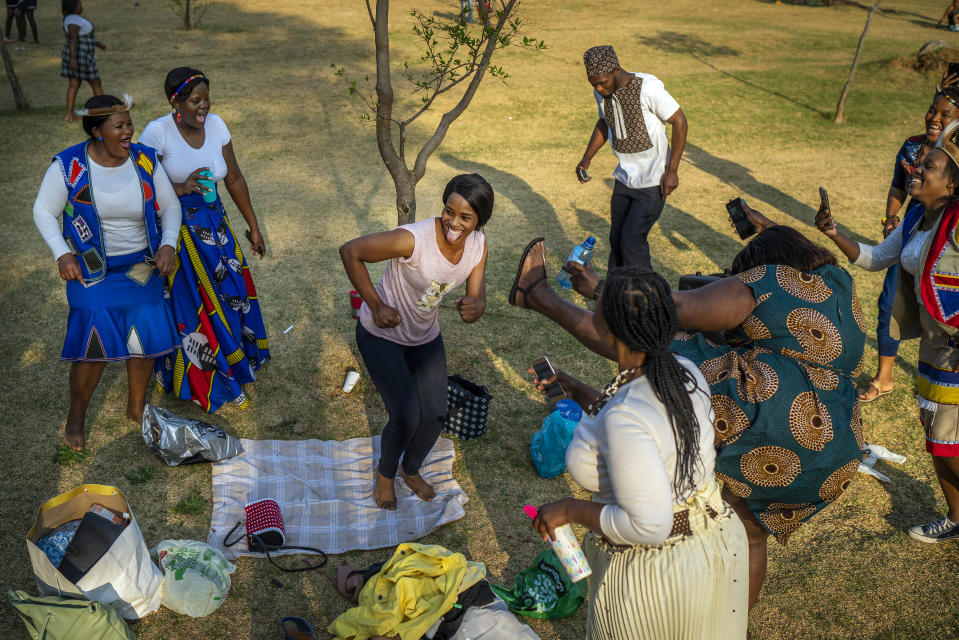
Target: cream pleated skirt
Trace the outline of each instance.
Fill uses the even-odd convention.
[[[745,529],[735,512],[721,499],[719,485],[714,480],[699,490],[687,503],[677,506],[675,512],[689,508],[689,535],[674,535],[658,546],[622,546],[609,544],[591,531],[585,538],[585,551],[590,565],[587,636],[591,640],[744,640],[746,635],[748,600],[748,544]]]

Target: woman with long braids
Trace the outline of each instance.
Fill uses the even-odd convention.
[[[948,513],[924,525],[915,525],[908,529],[908,536],[923,542],[936,543],[959,539],[959,372],[959,296],[956,291],[959,286],[959,252],[954,238],[959,224],[959,121],[953,121],[943,131],[934,150],[927,153],[908,183],[908,194],[919,204],[908,211],[901,224],[877,247],[852,241],[838,230],[830,210],[822,207],[816,217],[817,226],[855,265],[873,272],[896,264],[900,265],[890,332],[895,339],[920,338],[917,386],[920,420],[925,430],[927,452],[931,454],[934,468],[948,506]]]
[[[837,264],[836,257],[789,227],[777,225],[747,206],[746,213],[759,232],[731,263],[733,276],[691,291],[672,291],[680,331],[669,349],[694,361],[709,384],[715,418],[716,476],[723,481],[723,497],[743,520],[749,541],[749,606],[753,607],[766,575],[768,535],[784,542],[800,525],[841,495],[856,474],[861,455],[862,427],[854,378],[862,368],[865,324],[851,276]],[[561,326],[594,352],[616,361],[617,353],[597,332],[590,313],[560,297],[545,284],[545,258],[541,241],[528,247],[509,298],[511,303],[538,311]],[[571,264],[573,289],[591,299],[604,287],[594,271]],[[715,344],[697,332],[727,331],[725,344]]]
[[[589,529],[584,548],[593,573],[590,577],[586,636],[591,639],[653,638],[720,639],[742,640],[746,636],[748,571],[746,531],[730,507],[722,500],[714,472],[712,412],[708,384],[694,363],[671,353],[670,346],[679,325],[669,285],[658,275],[633,266],[612,271],[591,320],[597,337],[615,357],[620,372],[601,394],[560,370],[554,378],[535,381],[539,385],[557,381],[571,398],[587,410],[565,457],[571,477],[592,493],[592,500],[565,499],[542,506],[533,525],[545,539],[554,537],[554,528],[575,522]]]

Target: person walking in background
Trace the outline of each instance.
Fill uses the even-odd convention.
[[[882,219],[884,239],[899,225],[900,219],[898,215],[907,199],[907,183],[928,152],[934,148],[939,136],[948,124],[959,117],[959,87],[950,87],[937,92],[925,116],[925,133],[908,138],[897,153],[892,182],[887,195],[886,216]],[[878,300],[877,339],[878,363],[876,375],[860,393],[859,397],[865,403],[892,392],[894,384],[892,377],[895,360],[900,342],[889,335],[889,328],[899,271],[899,264],[895,263],[887,269],[882,291]]]
[[[661,215],[666,198],[679,185],[678,168],[687,140],[687,121],[683,111],[658,78],[648,74],[627,72],[622,69],[612,46],[597,46],[587,50],[583,56],[589,83],[593,86],[599,115],[585,152],[576,169],[578,179],[582,182],[590,181],[587,172],[595,155],[608,139],[618,162],[614,175],[615,183],[610,203],[611,215],[609,269],[625,265],[636,265],[652,271],[648,237],[649,231]],[[671,148],[666,136],[666,123],[672,126]]]
[[[15,19],[18,30],[18,42],[25,42],[26,28],[26,22],[28,21],[31,28],[33,39],[33,43],[39,43],[37,25],[34,17],[34,13],[37,7],[37,0],[7,0],[7,14],[5,28],[5,40],[9,42],[12,24]]]
[[[174,249],[180,225],[180,208],[171,184],[152,149],[132,143],[134,128],[129,112],[133,99],[103,95],[90,98],[80,113],[88,139],[57,154],[45,174],[33,209],[35,224],[55,257],[61,278],[65,281],[69,313],[61,360],[72,362],[69,376],[70,402],[64,437],[67,446],[80,451],[85,447],[85,418],[88,405],[107,362],[125,361],[129,383],[127,417],[140,424],[155,358],[174,350],[176,339],[172,315],[164,294],[163,279],[174,269]]]
[[[398,472],[415,495],[429,502],[436,492],[420,475],[420,468],[436,441],[447,418],[447,365],[445,348],[438,321],[439,307],[444,296],[465,282],[466,293],[455,301],[462,320],[471,324],[485,313],[487,243],[481,230],[492,216],[494,193],[488,182],[477,174],[464,174],[454,177],[444,189],[441,215],[383,232],[359,237],[342,245],[339,251],[348,277],[364,300],[356,330],[356,345],[390,416],[382,434],[373,497],[378,508],[396,510],[395,478]],[[389,260],[377,287],[373,285],[366,265]]]
[[[168,72],[163,88],[173,112],[149,123],[140,137],[140,142],[155,148],[181,202],[183,223],[178,246],[178,266],[169,284],[174,316],[180,338],[177,350],[157,363],[157,378],[164,390],[183,400],[192,400],[211,414],[228,401],[245,408],[248,402],[242,386],[257,379],[255,373],[271,356],[257,292],[247,263],[220,199],[218,184],[224,184],[249,228],[248,235],[252,251],[262,259],[266,249],[244,175],[239,168],[227,124],[211,110],[209,78],[198,69],[179,67]]]
[[[63,27],[66,39],[61,55],[61,76],[69,79],[67,92],[65,121],[74,120],[74,107],[76,96],[83,80],[88,82],[95,96],[103,94],[99,73],[95,59],[95,48],[106,50],[106,45],[96,40],[92,23],[81,16],[84,7],[81,0],[62,0]]]

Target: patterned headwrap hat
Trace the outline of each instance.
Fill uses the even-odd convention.
[[[959,87],[953,85],[948,87],[940,89],[936,97],[942,96],[955,106],[959,107]]]
[[[959,165],[959,119],[948,124],[940,136],[934,148],[943,150],[950,158],[953,162]]]
[[[620,64],[612,46],[608,45],[596,46],[586,50],[583,57],[586,70],[588,76],[599,76],[611,73],[614,69],[620,68]]]

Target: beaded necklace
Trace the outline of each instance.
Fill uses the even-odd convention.
[[[600,398],[591,403],[586,410],[588,415],[595,417],[598,413],[619,390],[622,385],[632,380],[634,376],[642,367],[636,366],[619,372],[616,376],[604,389]]]

